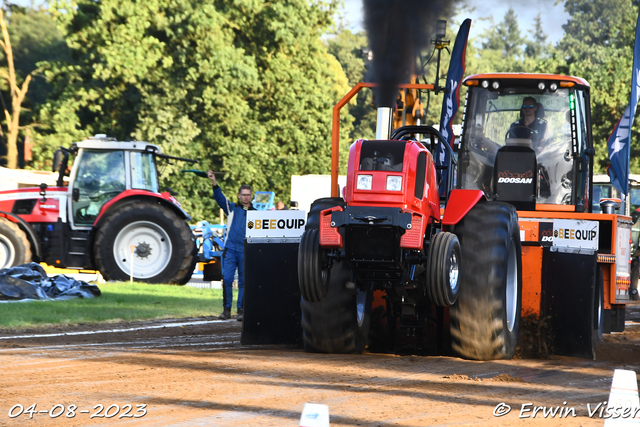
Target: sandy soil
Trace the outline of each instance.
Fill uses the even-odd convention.
[[[212,318],[187,319],[94,327],[84,326],[15,332],[0,332],[0,359],[3,369],[0,379],[0,425],[75,426],[115,425],[157,426],[298,426],[305,402],[328,404],[332,426],[524,425],[603,426],[603,419],[598,417],[598,404],[607,400],[614,368],[640,370],[640,304],[628,310],[626,332],[606,336],[596,361],[563,357],[484,362],[467,361],[452,357],[401,356],[390,354],[338,355],[312,354],[286,346],[240,346],[241,324],[235,320],[219,321]],[[532,416],[534,407],[560,408],[555,417]],[[512,411],[501,417],[493,416],[499,404],[509,405]],[[26,411],[35,404],[35,413],[30,416]],[[589,418],[589,409],[596,414]]]

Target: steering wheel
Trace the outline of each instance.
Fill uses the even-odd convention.
[[[110,199],[123,192],[121,191],[123,190],[110,190],[102,191],[98,190],[93,192],[87,193],[87,197],[92,201],[99,201],[106,198],[111,195],[113,196],[107,198]]]
[[[524,125],[512,125],[507,131],[505,135],[505,139],[518,138],[531,138],[534,132],[528,127]]]
[[[494,161],[496,153],[498,149],[497,144],[490,139],[483,136],[477,136],[470,142],[468,146],[469,152],[474,154],[483,163],[490,166],[493,166]]]

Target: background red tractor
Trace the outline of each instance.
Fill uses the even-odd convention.
[[[56,187],[25,188],[0,192],[0,269],[33,261],[43,262],[56,267],[99,270],[106,280],[128,280],[132,272],[135,280],[153,283],[167,283],[184,284],[190,279],[197,257],[195,241],[188,222],[191,218],[169,192],[160,192],[156,164],[157,158],[196,161],[164,155],[157,146],[140,141],[120,142],[100,134],[57,151],[54,160],[54,171],[60,172]],[[75,157],[70,173],[68,186],[64,186],[64,177],[68,173],[70,155]]]

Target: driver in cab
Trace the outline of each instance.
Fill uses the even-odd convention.
[[[507,134],[507,138],[517,138],[530,139],[534,145],[544,140],[547,128],[547,122],[543,118],[536,99],[530,96],[528,96],[523,99],[523,103],[520,112],[520,118],[511,124],[510,128]]]

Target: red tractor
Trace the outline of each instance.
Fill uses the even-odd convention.
[[[98,135],[57,151],[54,157],[54,172],[60,172],[56,187],[24,188],[0,192],[0,268],[36,261],[63,268],[99,270],[106,280],[128,280],[131,274],[135,280],[153,283],[167,283],[184,284],[190,279],[197,257],[195,240],[188,224],[190,217],[170,193],[159,191],[156,163],[158,158],[195,161],[164,155],[157,146],[143,142],[119,142],[104,135]],[[68,185],[64,186],[64,178],[68,171],[70,156],[75,156]]]
[[[379,131],[375,141],[358,140],[351,146],[344,198],[337,197],[339,109],[366,84],[359,84],[334,107],[332,198],[318,200],[311,206],[306,229],[300,242],[298,266],[301,295],[303,341],[307,350],[322,352],[362,352],[367,344],[373,301],[383,301],[388,336],[404,330],[406,335],[434,341],[440,346],[449,331],[452,349],[465,358],[482,360],[513,357],[522,323],[528,347],[536,348],[538,354],[557,354],[594,359],[603,334],[625,330],[625,306],[630,300],[630,242],[632,235],[632,217],[617,214],[614,199],[593,200],[594,145],[591,132],[590,86],[583,78],[548,74],[494,73],[466,77],[462,83],[468,88],[460,145],[454,154],[439,132],[428,126],[401,126],[388,136]],[[448,177],[446,191],[438,191],[438,170],[432,158],[446,149],[454,160],[439,169]],[[401,90],[432,89],[429,85],[406,84]],[[593,213],[593,205],[601,204],[603,213]]]
[[[487,202],[482,191],[447,188],[444,199],[439,197],[437,170],[433,159],[437,149],[449,149],[451,160],[456,157],[439,132],[430,126],[407,126],[398,128],[390,135],[385,135],[379,119],[378,138],[371,141],[359,140],[351,145],[344,198],[335,197],[317,200],[312,204],[299,248],[298,273],[301,295],[303,342],[306,350],[320,352],[362,352],[367,344],[371,319],[372,302],[376,291],[383,295],[386,315],[387,332],[392,338],[398,329],[412,336],[439,336],[448,320],[453,350],[464,357],[481,360],[513,357],[519,334],[522,291],[521,247],[517,212],[512,205],[501,202]],[[451,186],[454,165],[453,160],[442,170],[450,175],[447,181]],[[409,88],[428,85],[405,85]]]

